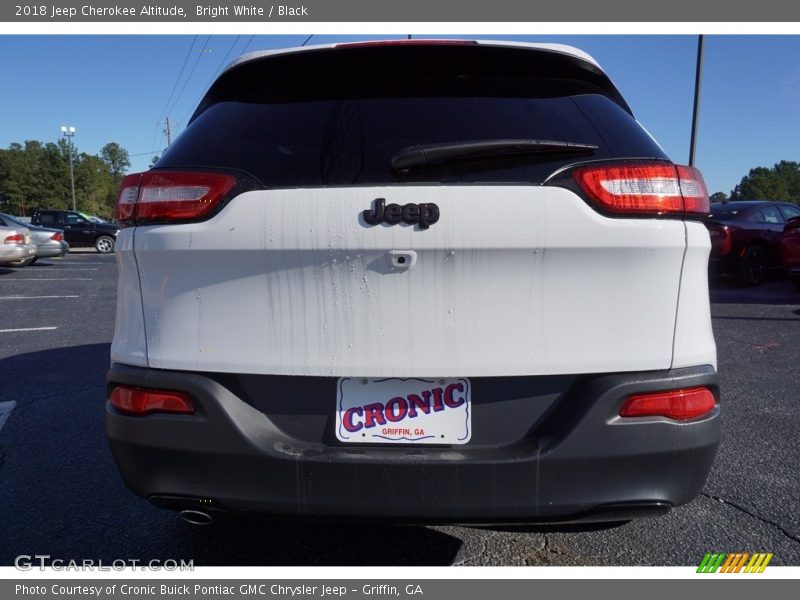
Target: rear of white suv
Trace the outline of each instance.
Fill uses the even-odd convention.
[[[129,488],[160,506],[182,510],[370,518],[420,522],[531,522],[619,519],[662,512],[695,498],[706,479],[719,441],[719,397],[706,277],[710,238],[702,222],[709,203],[699,171],[674,164],[635,119],[617,89],[590,56],[564,46],[415,40],[335,45],[250,54],[233,63],[212,86],[184,132],[150,172],[127,176],[120,189],[117,218],[127,226],[118,236],[119,294],[107,402],[107,432],[115,459]]]

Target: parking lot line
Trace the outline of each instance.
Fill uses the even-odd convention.
[[[58,329],[56,326],[49,326],[47,327],[27,328],[5,329],[0,329],[0,333],[24,332],[33,331],[49,331]]]
[[[46,270],[74,271],[98,271],[98,268],[84,268],[62,267],[34,267],[35,272]]]
[[[19,300],[42,299],[49,299],[72,298],[79,298],[79,295],[43,295],[39,296],[6,296],[0,297],[0,300]]]
[[[29,278],[7,279],[2,280],[5,283],[15,282],[30,281],[92,281],[92,278],[80,278],[77,277],[73,278]]]
[[[5,423],[16,405],[16,401],[7,401],[5,402],[0,402],[0,429],[1,431]]]

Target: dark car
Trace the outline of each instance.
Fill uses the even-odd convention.
[[[95,247],[98,252],[105,254],[113,252],[116,244],[116,240],[119,230],[119,226],[109,223],[94,223],[79,213],[74,211],[43,209],[36,209],[33,214],[30,222],[34,225],[63,229],[66,241],[73,247]]]
[[[782,262],[790,281],[795,288],[800,290],[800,216],[788,220],[784,230],[784,234],[781,243]]]
[[[747,286],[755,285],[764,280],[769,269],[780,269],[780,245],[785,223],[789,219],[800,216],[800,207],[787,203],[768,201],[732,201],[711,204],[711,215],[706,222],[710,235],[712,245],[710,259],[710,269],[713,274],[726,274],[735,276],[740,285]]]

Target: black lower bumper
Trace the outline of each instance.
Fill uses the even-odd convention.
[[[194,416],[155,414],[139,417],[125,416],[106,403],[107,433],[116,462],[129,489],[159,505],[175,509],[187,508],[322,517],[380,518],[395,522],[519,523],[625,519],[660,512],[690,501],[702,490],[719,444],[719,407],[703,418],[680,423],[663,418],[619,419],[620,404],[633,393],[707,385],[718,396],[718,376],[710,366],[668,371],[572,377],[473,378],[473,439],[465,446],[374,446],[342,445],[333,437],[336,378],[213,375],[157,370],[114,364],[108,375],[109,391],[117,384],[184,391],[192,396],[199,409]]]

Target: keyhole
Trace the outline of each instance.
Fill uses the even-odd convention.
[[[403,256],[401,256],[397,258],[398,265],[399,264],[403,264],[406,262],[406,258]]]

